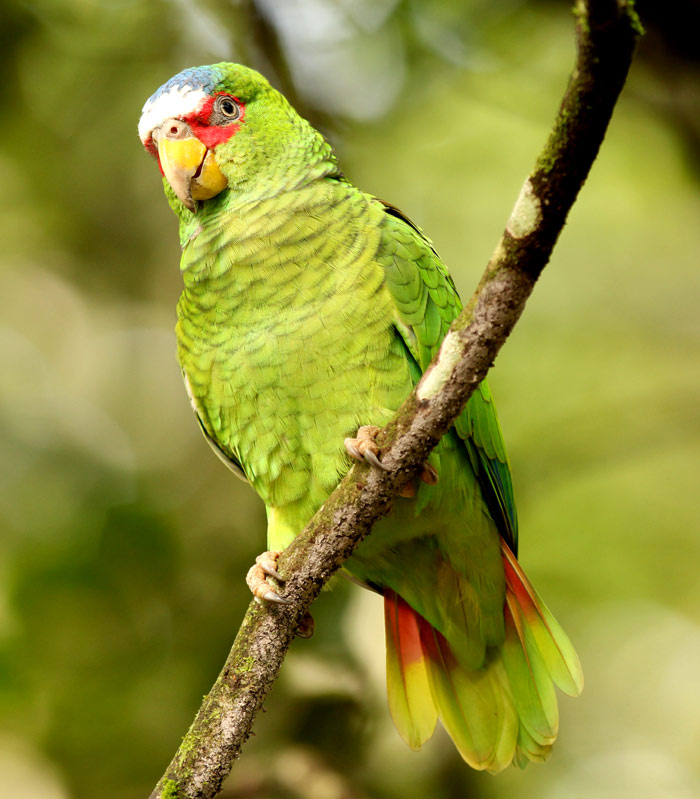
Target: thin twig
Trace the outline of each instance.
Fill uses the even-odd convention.
[[[631,0],[576,0],[578,57],[550,137],[525,183],[503,235],[475,293],[448,333],[438,354],[416,388],[378,439],[387,471],[355,466],[280,559],[280,571],[287,579],[284,592],[291,605],[269,607],[251,603],[223,669],[166,772],[150,799],[210,799],[216,795],[250,733],[253,721],[277,675],[291,641],[311,602],[379,518],[388,513],[401,487],[413,475],[458,416],[476,386],[484,378],[495,357],[519,317],[539,275],[547,263],[567,215],[595,159],[626,76],[641,29]]]

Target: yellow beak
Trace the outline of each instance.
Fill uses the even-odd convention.
[[[161,167],[165,177],[178,198],[191,212],[195,210],[194,200],[206,200],[220,193],[227,185],[227,181],[219,169],[213,152],[194,136],[189,125],[181,120],[173,118],[165,121],[152,135],[157,148]]]

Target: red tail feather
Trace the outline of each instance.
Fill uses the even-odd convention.
[[[498,772],[514,760],[523,767],[529,760],[545,760],[556,736],[558,719],[557,702],[552,682],[568,693],[577,694],[582,688],[582,675],[577,656],[567,637],[531,585],[508,546],[502,541],[502,556],[506,587],[504,602],[505,637],[501,644],[489,647],[485,661],[473,668],[448,639],[392,590],[385,589],[388,699],[392,716],[402,738],[416,750],[432,735],[438,715],[464,759],[475,768]]]
[[[426,670],[426,662],[421,640],[419,625],[422,619],[403,599],[388,588],[385,592],[385,618],[388,696],[390,711],[398,731],[411,748],[418,749],[433,733],[437,720],[437,711],[433,703]]]

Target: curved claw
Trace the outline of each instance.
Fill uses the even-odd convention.
[[[356,460],[362,460],[362,454],[358,448],[352,443],[354,440],[350,438],[345,438],[344,443],[347,453]]]
[[[284,583],[284,581],[280,574],[276,570],[270,563],[269,561],[261,560],[259,564],[262,570],[268,575]]]
[[[428,485],[436,485],[439,481],[439,475],[436,469],[427,461],[422,465],[422,469],[420,475],[420,480]]]
[[[381,462],[377,456],[371,449],[367,449],[364,453],[364,459],[377,468],[386,471],[390,471],[390,468]]]
[[[376,437],[380,431],[379,427],[368,425],[358,428],[357,438],[344,438],[344,446],[347,453],[353,458],[360,461],[364,460],[376,468],[386,471],[390,471],[389,467],[385,465],[379,460],[378,455],[379,450],[375,442]]]
[[[274,551],[266,551],[259,555],[250,569],[246,577],[246,583],[258,602],[275,602],[281,604],[289,604],[291,601],[279,595],[267,581],[267,575],[283,583],[285,581],[275,568],[280,552]]]
[[[280,604],[290,604],[292,600],[283,597],[278,594],[270,589],[265,592],[262,596],[263,600]]]

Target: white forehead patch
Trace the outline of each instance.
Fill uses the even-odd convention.
[[[168,118],[185,116],[195,111],[201,106],[208,96],[205,92],[198,88],[186,85],[174,86],[164,93],[157,93],[147,101],[143,108],[138,127],[139,136],[144,145],[150,137],[152,131]]]

